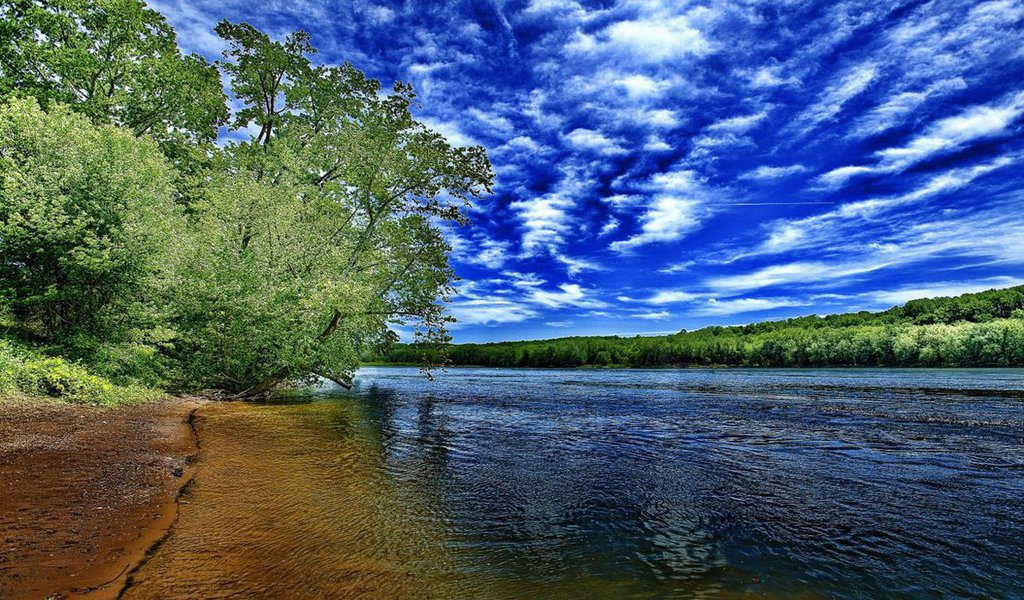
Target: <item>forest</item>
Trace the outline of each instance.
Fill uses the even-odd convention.
[[[466,366],[509,367],[684,367],[737,366],[760,367],[836,367],[845,366],[908,367],[1024,367],[1024,286],[951,297],[918,299],[882,312],[863,312],[797,318],[726,327],[717,326],[658,337],[570,337],[547,340],[437,346],[418,344],[398,344],[385,352],[365,357],[367,361],[389,364],[415,364],[420,362]]]
[[[245,23],[221,22],[214,28],[226,49],[218,62],[182,52],[166,19],[138,0],[0,0],[0,391],[105,401],[143,395],[158,389],[214,389],[240,397],[260,395],[283,383],[325,377],[346,385],[366,349],[395,341],[392,324],[406,324],[424,341],[448,340],[443,300],[454,292],[443,228],[465,223],[470,200],[490,192],[494,174],[483,147],[456,147],[412,116],[418,98],[410,85],[398,81],[389,91],[351,64],[329,65],[313,61],[316,51],[308,34],[297,30],[280,40]]]

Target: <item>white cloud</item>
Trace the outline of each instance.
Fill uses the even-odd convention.
[[[569,218],[568,210],[574,205],[573,201],[564,195],[556,192],[539,198],[518,201],[510,203],[510,208],[516,211],[526,230],[522,237],[522,247],[524,252],[531,253],[543,247],[551,247],[560,245],[563,240],[563,235],[569,227],[567,222]]]
[[[673,150],[673,147],[657,136],[649,136],[647,141],[644,146],[644,150],[651,153],[658,152],[664,152]]]
[[[579,150],[589,150],[598,152],[605,155],[622,154],[626,152],[626,150],[600,132],[584,128],[578,128],[565,135],[566,141],[573,147]]]
[[[598,237],[603,237],[609,235],[619,228],[620,222],[617,218],[613,217],[609,217],[598,233]]]
[[[523,13],[530,14],[545,14],[553,12],[562,13],[567,13],[578,18],[582,18],[587,12],[579,3],[572,0],[532,0]]]
[[[545,322],[545,325],[552,327],[561,328],[565,328],[573,326],[575,322],[571,320],[565,320],[561,321],[551,321]]]
[[[453,302],[449,305],[451,314],[457,319],[456,327],[470,325],[495,325],[521,322],[536,317],[538,313],[535,309],[504,298],[475,298],[466,300]]]
[[[913,92],[901,92],[891,97],[871,111],[859,121],[850,134],[855,137],[865,137],[882,133],[902,123],[909,117],[921,106],[931,98],[946,95],[952,92],[966,89],[967,85],[963,78],[955,77],[938,81],[928,86],[924,90]]]
[[[509,271],[507,270],[502,272],[502,275],[509,278],[512,286],[522,289],[532,289],[541,286],[547,282],[535,273],[523,273],[515,271]]]
[[[510,139],[496,150],[501,151],[506,151],[518,154],[528,154],[533,156],[545,154],[552,152],[551,148],[537,142],[532,138],[528,136],[517,136]]]
[[[924,298],[949,297],[970,293],[975,293],[997,288],[1005,288],[1024,284],[1024,279],[1005,276],[972,281],[942,282],[935,282],[922,285],[907,286],[891,290],[881,290],[857,294],[861,298],[866,298],[878,304],[885,305],[901,305],[911,300]]]
[[[664,109],[637,109],[629,113],[631,120],[639,124],[651,127],[669,128],[677,126],[681,121],[675,111]]]
[[[383,6],[369,6],[364,9],[365,14],[373,21],[378,23],[394,21],[395,16],[395,11]]]
[[[647,304],[656,305],[674,304],[684,302],[691,302],[702,297],[702,295],[680,290],[658,290],[651,297],[639,301]]]
[[[892,264],[887,262],[868,262],[858,261],[831,263],[820,261],[803,261],[773,265],[755,271],[736,275],[713,277],[705,281],[709,288],[718,293],[736,293],[751,290],[782,285],[788,285],[841,280],[879,270]]]
[[[464,238],[452,232],[447,238],[452,247],[452,256],[459,262],[484,266],[496,270],[502,268],[511,254],[511,244],[506,241],[488,238],[479,233],[471,239]]]
[[[552,252],[552,256],[559,262],[567,267],[567,273],[570,277],[574,277],[584,271],[604,271],[606,268],[594,262],[579,258],[571,257],[559,252]]]
[[[668,86],[667,82],[656,80],[643,74],[635,74],[623,77],[615,81],[616,84],[624,88],[629,96],[633,98],[647,98],[661,94]]]
[[[655,63],[682,58],[693,55],[701,55],[710,51],[710,44],[701,31],[694,27],[688,17],[686,15],[662,19],[657,18],[622,21],[612,24],[601,33],[600,40],[590,50],[599,52],[603,51],[631,55],[633,58]]]
[[[817,181],[828,188],[837,188],[853,177],[859,175],[873,172],[875,169],[871,167],[859,166],[843,166],[829,171],[820,175],[816,179]]]
[[[639,313],[632,315],[636,318],[648,320],[663,320],[668,318],[672,315],[667,311],[658,311],[654,312],[649,312]]]
[[[638,194],[615,194],[601,199],[616,209],[633,208],[641,205],[644,201],[644,197]]]
[[[688,270],[697,264],[696,261],[691,260],[678,263],[674,263],[666,266],[658,270],[659,273],[668,274],[673,274],[687,271]]]
[[[742,180],[767,180],[783,178],[795,174],[805,172],[810,169],[802,164],[794,164],[794,165],[774,167],[768,166],[760,166],[752,171],[746,172],[738,177]]]
[[[769,88],[799,84],[801,82],[795,77],[784,77],[781,75],[782,65],[768,65],[755,70],[750,74],[750,84],[756,88]]]
[[[933,123],[922,133],[914,137],[904,146],[888,148],[877,152],[878,164],[871,166],[843,166],[825,173],[818,178],[821,183],[833,188],[841,186],[854,176],[869,173],[888,173],[899,172],[937,155],[961,149],[977,141],[1004,135],[1024,113],[1024,92],[1019,92],[994,105],[979,105],[967,109],[954,116],[941,119]]]
[[[768,253],[794,249],[823,238],[830,239],[836,234],[839,221],[862,220],[903,205],[936,195],[958,189],[991,172],[1017,162],[1022,158],[1022,154],[1012,154],[999,157],[988,162],[952,170],[930,177],[919,187],[899,195],[847,203],[836,209],[823,214],[791,221],[779,221],[772,226],[769,239],[759,250]]]
[[[593,174],[590,170],[592,163],[588,160],[581,163],[570,161],[558,166],[560,179],[549,193],[539,197],[530,197],[525,193],[519,194],[522,199],[512,202],[509,206],[521,222],[524,230],[521,247],[524,255],[533,255],[546,249],[550,250],[559,248],[565,241],[566,236],[575,229],[572,213],[577,204],[591,193],[595,183]]]
[[[724,119],[716,122],[708,126],[707,129],[714,132],[725,132],[742,133],[747,131],[753,127],[767,116],[767,111],[761,111],[754,114],[740,116]]]
[[[506,117],[494,111],[489,112],[473,107],[467,110],[467,113],[487,128],[494,134],[505,138],[511,137],[515,129],[514,124]]]
[[[571,306],[581,308],[600,308],[605,306],[604,302],[587,297],[587,292],[577,284],[560,284],[558,292],[548,290],[534,289],[528,297],[531,302],[550,308],[559,308],[565,306]]]
[[[444,136],[451,145],[463,147],[480,145],[478,141],[462,131],[460,125],[452,121],[448,121],[436,119],[430,117],[418,116],[418,120],[420,121],[430,129]]]
[[[706,304],[693,310],[690,314],[696,316],[723,316],[742,313],[766,311],[781,308],[805,306],[810,304],[805,301],[801,301],[790,298],[742,298],[726,300],[718,300],[713,298],[707,300]]]
[[[818,102],[808,107],[797,119],[795,123],[802,133],[806,133],[823,122],[833,118],[840,113],[845,104],[866,90],[875,79],[878,73],[878,66],[873,63],[866,63],[857,66],[842,76],[840,80],[827,88],[820,98]]]
[[[653,199],[648,209],[640,218],[641,232],[624,240],[613,242],[610,247],[617,251],[624,251],[655,242],[666,242],[678,240],[700,225],[702,216],[701,203],[694,199],[668,195],[659,195]]]
[[[942,119],[933,124],[922,134],[912,139],[906,146],[881,150],[877,154],[880,158],[880,167],[885,170],[901,170],[920,162],[936,154],[956,149],[975,141],[1003,134],[1024,112],[1024,91],[994,106],[976,106],[968,109],[955,116]]]
[[[627,251],[646,244],[679,240],[688,233],[699,227],[707,212],[700,197],[704,194],[703,186],[694,171],[685,169],[675,169],[652,177],[646,187],[653,194],[645,211],[639,218],[640,232],[624,240],[613,242],[610,247],[616,251]]]

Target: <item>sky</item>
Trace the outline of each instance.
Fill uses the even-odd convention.
[[[718,0],[699,2],[528,0],[371,2],[157,0],[148,2],[175,26],[183,49],[217,59],[225,46],[212,31],[219,19],[250,22],[278,39],[297,28],[311,33],[318,63],[350,62],[388,86],[398,79],[412,83],[419,93],[418,118],[459,145],[483,145],[497,172],[494,193],[474,204],[471,225],[448,231],[460,291],[451,305],[456,343],[584,335],[645,335],[803,315],[884,309],[917,297],[957,294],[1024,283],[1024,4],[1021,0],[961,1],[884,1]]]

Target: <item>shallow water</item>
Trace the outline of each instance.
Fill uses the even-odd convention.
[[[127,597],[225,597],[229,596],[554,598],[779,597],[831,598],[1024,597],[1024,370],[533,370],[451,369],[430,383],[414,368],[361,369],[354,391],[326,390],[310,403],[279,406],[228,404],[204,409],[199,422],[203,459],[174,533],[136,577]]]

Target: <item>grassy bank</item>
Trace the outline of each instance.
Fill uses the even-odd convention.
[[[119,405],[151,400],[164,395],[160,389],[135,383],[116,383],[105,377],[97,374],[79,362],[70,361],[58,356],[50,356],[36,348],[8,339],[0,338],[0,401],[45,397],[70,402],[103,405]]]

